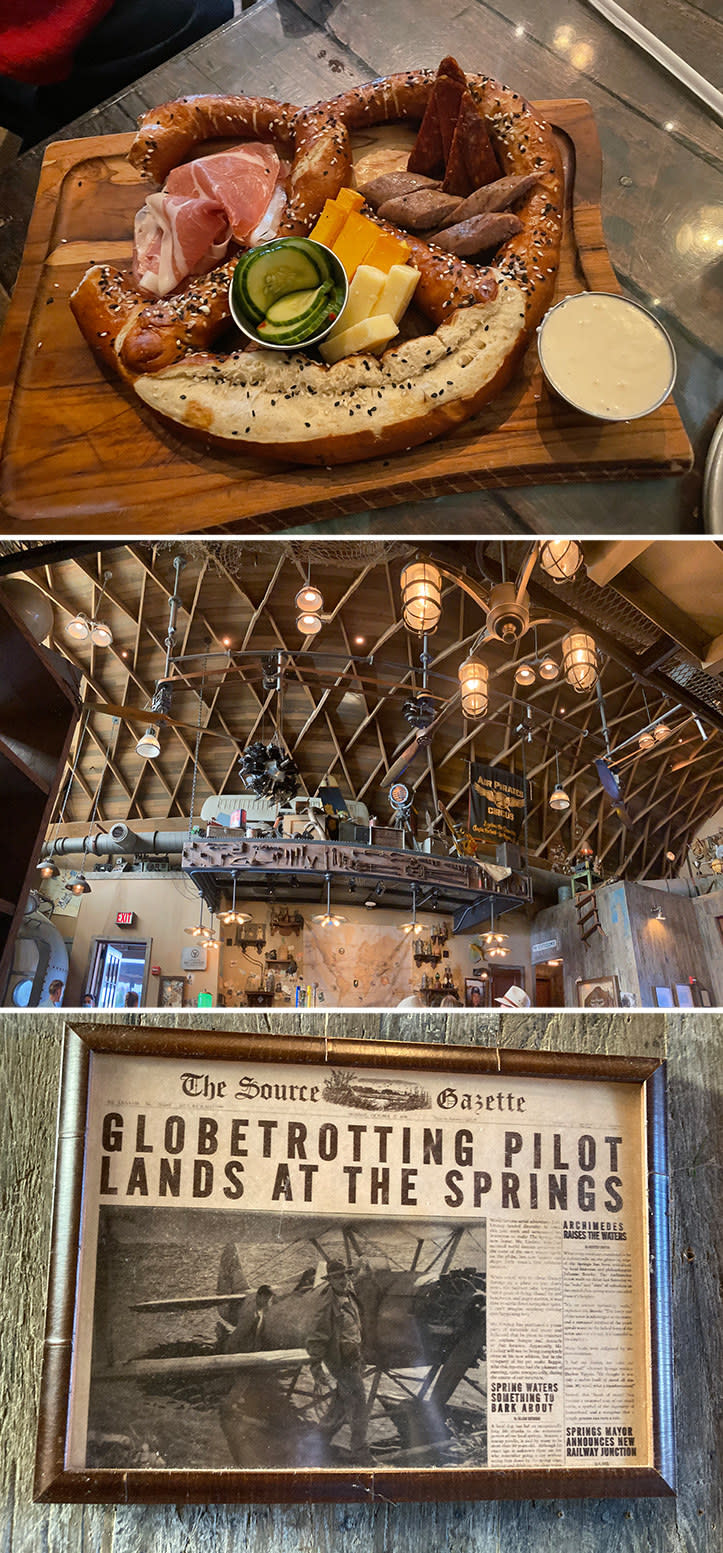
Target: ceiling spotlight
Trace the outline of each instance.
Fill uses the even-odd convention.
[[[521,663],[515,672],[514,679],[517,684],[526,687],[535,683],[536,679],[536,674],[534,669],[531,664]]]
[[[364,906],[368,909],[375,909],[378,903],[373,897],[369,897],[363,902]]]
[[[666,919],[661,906],[656,906],[650,913],[651,918],[660,922],[665,922]]]
[[[79,643],[87,640],[91,633],[90,623],[87,616],[82,612],[78,612],[74,618],[69,621],[65,628],[65,634],[74,641]]]
[[[46,879],[59,877],[59,869],[49,858],[36,864],[41,878]]]
[[[160,752],[160,744],[157,732],[150,724],[136,744],[136,754],[147,759],[153,759],[159,756]]]
[[[297,628],[301,634],[309,636],[316,634],[321,630],[322,622],[318,614],[314,613],[304,612],[297,617],[296,624]]]
[[[94,620],[91,624],[90,630],[91,640],[96,646],[107,647],[112,644],[113,638],[110,628],[106,623]]]
[[[647,751],[654,747],[655,740],[654,735],[652,731],[646,731],[641,733],[638,739],[638,746],[641,751]]]
[[[302,613],[319,613],[323,607],[323,599],[320,589],[308,583],[296,594],[295,601],[297,609]]]
[[[78,896],[89,894],[91,888],[85,877],[81,873],[75,880],[70,887],[72,893]]]
[[[657,743],[663,742],[670,737],[672,733],[672,729],[663,722],[656,725],[652,731],[654,741]]]
[[[107,581],[112,577],[112,571],[105,571],[103,575],[103,581],[96,611],[91,620],[84,612],[79,611],[74,618],[69,621],[65,628],[65,634],[73,641],[79,643],[85,642],[90,638],[95,645],[101,647],[109,647],[114,639],[109,625],[96,617],[105,593]]]
[[[670,862],[674,862],[676,858],[675,852],[668,850],[665,855],[666,860]]]
[[[591,635],[582,631],[573,631],[566,635],[562,644],[562,669],[568,682],[577,693],[584,693],[592,689],[596,685],[598,677],[597,648],[594,639]]]
[[[545,655],[538,665],[538,672],[541,679],[547,681],[554,681],[558,676],[560,671],[558,663],[549,655]]]
[[[547,540],[543,543],[540,554],[540,564],[547,575],[557,584],[562,584],[575,576],[582,564],[582,552],[578,543],[573,539],[562,539],[560,540]]]
[[[427,562],[416,561],[409,564],[402,570],[400,581],[402,594],[402,617],[405,628],[421,635],[430,634],[437,628],[441,614],[441,574],[437,567]]]

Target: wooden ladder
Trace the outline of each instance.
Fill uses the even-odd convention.
[[[596,895],[594,888],[575,894],[574,900],[577,912],[578,927],[581,939],[586,948],[588,940],[598,931],[607,937],[599,919]]]

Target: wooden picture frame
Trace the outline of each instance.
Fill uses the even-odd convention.
[[[655,1005],[660,1008],[673,1009],[676,1005],[673,990],[671,986],[654,986]]]
[[[185,975],[161,975],[159,979],[158,996],[158,1008],[180,1008],[184,1006],[184,999],[187,987],[187,980]]]
[[[48,1304],[34,1490],[38,1501],[178,1503],[449,1500],[673,1494],[674,1469],[664,1064],[655,1059],[425,1044],[85,1024],[65,1029]]]
[[[611,974],[606,974],[601,976],[577,980],[577,997],[578,1007],[593,1011],[599,1011],[606,1008],[617,1008],[621,1007],[619,984],[617,975]]]

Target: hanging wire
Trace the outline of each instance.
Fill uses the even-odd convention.
[[[84,878],[86,858],[89,848],[89,844],[92,840],[92,830],[96,820],[96,815],[102,789],[110,759],[110,753],[114,732],[119,726],[119,718],[113,718],[105,754],[105,760],[96,789],[88,822],[88,833],[83,839],[83,862],[80,873]]]
[[[90,707],[86,705],[80,722],[75,754],[73,761],[68,773],[65,789],[60,806],[57,818],[54,823],[55,837],[52,837],[48,844],[50,848],[49,857],[52,858],[58,831],[63,821],[65,811],[77,770],[88,722]]]
[[[200,741],[203,729],[202,722],[203,701],[207,666],[207,656],[204,656],[200,691],[199,696],[198,722],[197,726],[192,778],[192,787],[189,814],[188,841],[191,841],[196,792]]]

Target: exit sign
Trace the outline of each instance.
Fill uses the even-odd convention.
[[[116,925],[122,927],[130,927],[134,926],[136,918],[135,912],[131,911],[118,911],[116,918]]]

